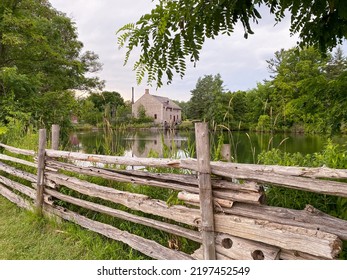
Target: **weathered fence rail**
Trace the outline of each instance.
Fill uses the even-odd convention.
[[[197,146],[198,159],[183,159],[179,160],[134,158],[76,153],[56,150],[58,146],[56,139],[51,141],[55,149],[45,149],[46,136],[41,130],[39,153],[0,144],[5,153],[0,153],[0,194],[7,198],[21,207],[55,215],[116,240],[123,242],[135,249],[153,258],[162,259],[335,259],[342,247],[342,240],[347,240],[347,221],[330,216],[308,205],[304,210],[296,210],[264,205],[264,185],[268,184],[324,194],[347,197],[347,184],[328,179],[347,179],[347,170],[323,168],[290,167],[210,162],[207,145],[208,139],[207,126],[199,123],[196,132],[199,140]],[[201,244],[201,248],[190,254],[179,251],[179,247],[172,249],[153,240],[136,235],[113,226],[89,218],[66,206],[62,207],[60,201],[76,207],[134,223],[186,238]],[[137,186],[139,191],[142,185],[177,191],[177,196],[184,205],[169,205],[166,201],[109,184],[101,185],[94,183],[89,178],[103,178],[109,182],[117,182]],[[181,170],[180,174],[158,173],[162,168],[177,169]],[[144,170],[125,170],[124,166],[142,166]],[[59,130],[56,126],[53,135],[57,135]]]

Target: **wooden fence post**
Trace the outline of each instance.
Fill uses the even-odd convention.
[[[51,141],[52,141],[51,145],[51,149],[56,150],[60,149],[59,148],[59,138],[60,130],[60,126],[56,124],[53,124],[52,127],[52,137]]]
[[[210,153],[210,149],[208,129],[208,123],[196,123],[195,126],[196,148],[197,153],[198,171],[199,191],[201,215],[202,223],[201,222],[202,237],[203,251],[205,260],[216,260],[215,242],[214,221],[214,210],[211,180]]]
[[[229,161],[227,162],[231,162],[231,152],[230,154],[231,149],[229,148],[231,148],[230,144],[223,144],[222,147],[221,151],[221,155],[223,159]]]
[[[39,132],[39,143],[38,156],[37,177],[36,201],[36,207],[37,211],[41,214],[42,212],[43,201],[44,195],[43,197],[44,191],[44,178],[45,158],[46,138],[46,129],[40,129]]]

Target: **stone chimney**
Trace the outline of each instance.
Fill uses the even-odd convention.
[[[134,104],[134,87],[132,87],[132,104]]]
[[[145,94],[149,94],[149,89],[145,89]]]

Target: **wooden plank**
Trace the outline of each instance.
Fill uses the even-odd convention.
[[[0,162],[0,171],[3,171],[7,173],[23,179],[27,180],[31,182],[36,182],[37,180],[36,176],[33,174],[17,169],[2,162]]]
[[[184,192],[179,192],[177,197],[179,199],[189,203],[192,203],[193,205],[197,204],[199,205],[200,200],[198,194],[194,194],[183,191]],[[233,205],[233,201],[216,198],[212,198],[214,199],[214,204],[216,207],[220,207],[231,208]]]
[[[347,184],[339,182],[333,181],[315,179],[300,177],[288,176],[276,174],[268,174],[257,172],[252,171],[234,170],[227,171],[223,168],[212,168],[212,173],[221,176],[231,178],[235,178],[245,180],[250,180],[260,182],[266,184],[270,184],[300,190],[336,196],[347,197]]]
[[[253,192],[258,193],[263,191],[263,187],[259,185],[255,182],[249,181],[245,181],[241,183],[236,183],[221,179],[217,178],[211,178],[212,180],[212,184],[213,188],[219,189],[223,189],[232,190],[240,192]]]
[[[0,147],[2,147],[7,150],[13,153],[18,154],[25,155],[34,156],[36,155],[35,151],[31,150],[29,150],[21,149],[10,146],[0,143]]]
[[[226,171],[233,171],[237,170],[257,172],[263,174],[275,174],[287,176],[307,177],[312,178],[326,178],[347,179],[347,169],[336,169],[325,167],[314,167],[316,168],[308,167],[285,166],[273,165],[259,165],[255,164],[235,163],[215,162],[211,162],[212,169],[218,169]]]
[[[278,260],[280,256],[281,249],[276,247],[261,243],[225,234],[218,234],[216,237],[216,246],[217,260]],[[191,255],[197,259],[203,260],[203,254],[202,249],[201,247]]]
[[[223,234],[218,234],[216,237],[216,251],[220,254],[226,256],[230,259],[239,260],[274,260],[279,259],[280,248],[272,246],[262,243],[237,237],[231,235]]]
[[[275,171],[271,173],[265,166],[263,169],[257,169],[257,165],[254,165],[254,172],[249,164],[247,168],[243,169],[243,165],[235,165],[231,163],[221,163],[211,162],[211,169],[213,174],[227,178],[233,178],[254,181],[266,184],[271,184],[288,188],[336,196],[347,197],[347,184],[334,181],[323,180],[308,178],[310,177],[317,178],[315,177],[330,178],[345,178],[345,174],[347,171],[342,169],[336,170],[332,169],[328,172],[321,168],[312,170],[304,167],[296,168],[291,172],[289,167],[279,167],[280,170],[289,170],[288,172],[276,172],[275,165],[270,167]],[[197,161],[192,159],[182,159],[180,165],[181,166],[189,166],[193,170],[197,170]],[[304,170],[299,177],[294,174],[301,174],[297,171],[300,169]],[[303,177],[303,173],[307,175],[307,177]]]
[[[324,258],[319,257],[296,251],[291,251],[282,249],[278,254],[280,260],[324,260]],[[248,256],[244,258],[230,258],[226,252],[222,247],[218,245],[216,246],[217,254],[217,260],[250,260],[248,259],[254,260],[254,258],[249,258],[249,256]],[[198,260],[202,260],[203,258],[203,254],[202,247],[201,247],[195,251],[194,252],[191,256]],[[267,260],[267,258],[266,257],[262,258],[263,256],[262,251],[256,250],[254,254],[253,255],[258,257],[258,259],[263,260]]]
[[[45,173],[46,178],[54,182],[59,185],[63,185],[80,193],[95,197],[101,198],[112,202],[121,204],[131,209],[141,211],[145,213],[152,214],[167,218],[177,222],[199,227],[201,221],[200,212],[196,209],[192,209],[179,205],[168,206],[163,200],[151,199],[147,196],[139,194],[125,192],[91,183],[61,174],[57,174],[49,172]]]
[[[289,250],[299,251],[328,259],[333,259],[338,255],[342,248],[342,242],[336,235],[315,230],[275,223],[264,220],[260,220],[254,219],[231,215],[219,214],[215,214],[215,223],[216,231],[247,239],[264,243],[277,247]]]
[[[154,241],[146,239],[142,237],[137,236],[125,231],[120,230],[107,224],[105,224],[89,219],[83,216],[65,209],[59,209],[51,207],[52,206],[45,205],[45,211],[53,214],[64,219],[75,223],[83,227],[103,235],[107,237],[124,243],[128,245],[134,249],[150,257],[155,259],[168,260],[191,260],[193,259],[190,255],[174,250],[165,247],[159,244]]]
[[[201,237],[199,232],[178,226],[147,218],[138,216],[122,211],[98,204],[92,202],[86,201],[66,195],[60,193],[49,189],[45,189],[45,193],[64,201],[91,210],[109,215],[118,218],[129,221],[135,223],[140,224],[154,228],[160,230],[184,237],[197,242],[201,242]]]
[[[247,203],[254,204],[260,204],[264,203],[265,199],[265,195],[263,191],[259,191],[258,193],[254,192],[242,192],[231,190],[218,189],[214,189],[212,193],[214,197],[221,199]]]
[[[300,167],[294,167],[271,165],[263,165],[243,164],[219,162],[211,162],[212,173],[219,170],[226,178],[232,178],[232,177],[224,174],[230,171],[236,172],[240,170],[245,172],[250,171],[262,174],[274,174],[286,176],[292,176],[316,178],[334,178],[347,179],[347,169],[334,169],[323,167],[318,168]],[[196,159],[187,158],[178,160],[164,159],[131,158],[127,157],[120,157],[99,155],[87,154],[72,152],[47,150],[47,155],[53,158],[64,158],[74,160],[97,162],[107,164],[135,166],[169,167],[189,169],[194,171],[198,171],[197,163]]]
[[[253,205],[242,203],[234,203],[233,207],[229,209],[224,207],[221,211],[225,214],[229,214],[251,218],[255,219],[268,220],[268,221],[278,223],[306,228],[314,230],[319,230],[337,235],[341,240],[347,240],[347,221],[331,216],[320,211],[308,204],[304,210],[298,210],[262,205]]]
[[[183,174],[161,173],[156,172],[152,173],[147,171],[114,169],[100,168],[94,167],[93,163],[90,163],[90,165],[83,165],[84,169],[92,170],[100,173],[104,170],[112,172],[110,175],[115,174],[120,174],[125,175],[126,178],[132,177],[133,178],[142,178],[152,180],[160,181],[168,183],[179,183],[190,186],[198,187],[197,174]],[[262,190],[262,187],[258,185],[254,182],[248,182],[236,183],[225,180],[218,178],[211,178],[211,183],[214,188],[232,190],[240,192],[258,192]],[[56,165],[55,168],[68,168],[71,164],[64,163],[48,159],[46,163]]]
[[[75,152],[58,151],[54,150],[48,149],[46,151],[47,156],[54,158],[62,158],[71,160],[86,161],[97,163],[111,164],[115,165],[138,166],[162,167],[175,168],[179,168],[180,160],[165,159],[147,158],[135,158],[115,156],[99,155],[91,154],[87,154]]]
[[[0,159],[2,160],[9,161],[21,164],[28,166],[37,168],[37,164],[28,161],[13,157],[2,154],[0,154]]]
[[[198,167],[199,196],[200,204],[201,217],[202,223],[201,221],[202,240],[204,256],[204,260],[215,260],[216,258],[215,240],[214,213],[214,209],[211,179],[210,156],[210,150],[208,130],[208,123],[195,123],[196,147]]]
[[[188,190],[194,192],[198,192],[197,181],[195,177],[196,184],[195,186],[187,185],[171,180],[164,181],[162,180],[158,180],[153,176],[144,177],[144,173],[149,173],[143,171],[139,177],[138,174],[139,173],[130,175],[121,173],[117,170],[113,170],[94,167],[87,167],[75,166],[75,165],[48,160],[47,165],[52,168],[57,168],[62,170],[75,172],[79,174],[94,176],[110,180],[141,185],[149,185],[163,188],[179,190]],[[165,177],[168,179],[169,175]],[[159,176],[158,174],[152,174]]]
[[[24,208],[28,210],[32,210],[32,205],[31,203],[20,196],[14,193],[8,189],[3,185],[0,182],[0,195],[1,195],[6,198],[13,203],[22,208]]]
[[[31,198],[31,199],[35,199],[36,197],[36,192],[35,190],[31,188],[9,179],[0,175],[0,183],[1,183],[24,194]]]
[[[258,173],[263,174],[274,174],[286,176],[306,177],[311,178],[326,178],[347,179],[347,169],[336,169],[325,167],[303,167],[291,166],[269,165],[248,164],[242,163],[237,163],[221,162],[211,161],[210,166],[211,164],[212,173],[214,173],[214,170],[218,170],[222,172],[238,171],[242,171],[246,172],[249,171]],[[180,166],[183,167],[190,166],[190,170],[197,170],[197,163],[195,159],[188,158],[186,159],[181,159]]]
[[[218,234],[216,237],[216,245],[217,259],[231,260],[275,260],[279,259],[281,249],[276,247],[261,243],[225,234]],[[193,255],[196,259],[203,259],[203,254],[201,249],[196,250]]]
[[[320,257],[311,255],[309,254],[298,251],[293,251],[282,249],[281,248],[279,255],[279,259],[284,260],[324,260],[325,258]]]
[[[198,182],[197,178],[193,175],[175,174],[166,174],[143,172],[126,172],[119,170],[115,170],[92,167],[86,167],[76,166],[72,164],[64,163],[51,160],[47,160],[46,165],[52,169],[57,169],[74,172],[81,174],[100,177],[105,179],[141,185],[147,185],[164,188],[172,189],[180,191],[185,191],[198,194],[199,193]],[[221,187],[213,191],[213,196],[217,198],[243,202],[260,204],[264,197],[264,193],[258,189],[258,192],[255,192],[254,184],[247,184],[251,187],[250,191],[247,190],[248,186],[240,187],[240,192],[234,184],[225,181],[217,180],[215,182],[215,186]]]
[[[45,159],[46,136],[46,130],[44,129],[40,129],[39,132],[39,140],[38,157],[37,178],[36,199],[35,203],[37,211],[40,213],[42,212],[42,207],[44,198],[43,193],[44,195],[44,186],[45,188],[44,179]]]

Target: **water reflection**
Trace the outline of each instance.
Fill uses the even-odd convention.
[[[149,135],[142,133],[137,133],[130,137],[124,139],[127,141],[131,141],[132,143],[131,152],[133,156],[140,157],[147,157],[151,152],[159,156],[157,157],[163,157],[166,155],[163,153],[169,149],[174,152],[182,153],[184,148],[182,144],[187,141],[187,137],[181,135],[176,131],[165,131],[161,133],[152,133]]]
[[[140,130],[138,131],[113,131],[111,135],[106,135],[101,131],[95,131],[74,133],[70,135],[69,146],[71,150],[87,153],[110,154],[114,155],[138,157],[147,157],[150,153],[159,157],[166,157],[169,153],[172,157],[173,154],[178,157],[185,157],[185,153],[186,145],[191,134],[188,132],[184,132],[165,130]]]
[[[138,157],[147,157],[151,152],[160,157],[171,156],[186,157],[186,152],[190,150],[190,156],[195,157],[193,145],[195,145],[195,136],[193,131],[176,131],[150,130],[128,131],[114,131],[110,134],[101,131],[80,132],[71,134],[70,139],[70,150],[91,153]],[[324,136],[310,135],[284,134],[267,134],[239,132],[232,133],[224,133],[222,138],[223,144],[230,144],[230,155],[233,160],[242,163],[256,163],[257,155],[262,151],[270,150],[273,148],[278,148],[286,152],[293,153],[298,152],[305,154],[322,151],[327,140]],[[211,139],[212,152],[221,138],[220,133],[216,133]],[[346,143],[346,137],[339,137],[333,140],[339,144]]]

